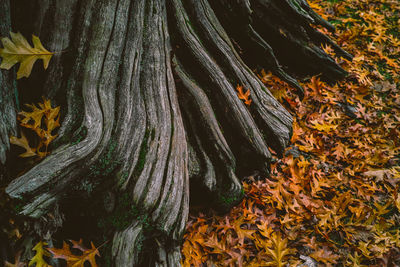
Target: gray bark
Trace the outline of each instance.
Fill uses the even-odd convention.
[[[267,175],[271,156],[268,146],[281,155],[290,140],[292,117],[252,72],[256,59],[249,54],[241,53],[242,49],[255,50],[259,63],[294,86],[301,97],[302,89],[295,79],[323,71],[325,79],[332,80],[345,76],[345,71],[319,48],[320,43],[328,43],[345,56],[351,57],[330,40],[313,29],[309,24],[319,24],[333,30],[332,26],[315,14],[304,0],[215,0],[120,0],[116,1],[100,0],[15,0],[8,11],[9,0],[1,0],[6,4],[5,15],[12,14],[13,28],[28,36],[32,33],[37,34],[50,51],[67,51],[54,57],[47,72],[35,70],[32,77],[18,84],[22,92],[33,86],[62,108],[62,121],[59,136],[52,146],[52,153],[25,173],[11,181],[6,189],[8,195],[22,202],[21,215],[41,221],[59,205],[62,213],[72,194],[96,203],[103,199],[107,206],[98,212],[105,217],[130,215],[122,227],[110,226],[112,244],[110,249],[111,261],[115,266],[130,266],[144,264],[159,266],[178,266],[180,261],[180,246],[189,210],[189,186],[207,197],[210,206],[220,211],[227,211],[243,197],[239,175],[256,170]],[[8,134],[15,130],[14,81],[11,73],[2,71],[0,78],[7,81],[1,83],[0,115],[0,159],[5,159],[5,151],[8,147]],[[252,105],[246,106],[237,96],[235,87],[239,84],[251,91]],[[7,25],[7,17],[0,16],[0,25]],[[116,196],[115,204],[110,204],[109,194]],[[153,253],[150,261],[143,260],[147,253]],[[286,59],[292,55],[297,62],[293,64]],[[0,29],[3,36],[7,34],[9,27]],[[32,93],[21,99],[32,101]],[[282,48],[292,49],[286,56]],[[128,204],[120,199],[128,195]],[[267,37],[278,34],[279,38],[272,39]],[[45,226],[55,232],[56,227]],[[299,72],[298,64],[305,66]]]
[[[16,90],[15,73],[11,71],[0,70],[0,181],[4,178],[5,174],[5,169],[3,172],[3,166],[6,160],[6,152],[10,147],[9,138],[9,134],[16,135],[16,96],[17,92]],[[2,2],[2,7],[0,10],[0,36],[8,36],[9,32],[11,28],[10,11],[10,5],[8,1]]]

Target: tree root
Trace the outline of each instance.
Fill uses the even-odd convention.
[[[64,109],[62,126],[52,154],[8,185],[6,191],[11,197],[21,199],[23,206],[20,214],[38,219],[43,216],[55,205],[64,201],[69,194],[98,195],[110,189],[117,195],[128,194],[130,206],[140,207],[142,214],[147,214],[152,230],[160,235],[149,237],[145,225],[137,218],[130,218],[131,223],[123,229],[115,230],[112,246],[112,257],[116,266],[131,266],[140,263],[143,256],[139,249],[144,239],[153,239],[155,258],[151,264],[158,266],[178,266],[180,261],[179,244],[182,239],[189,210],[189,177],[192,190],[210,200],[208,205],[223,213],[241,200],[243,193],[239,177],[255,170],[268,175],[272,150],[281,156],[290,139],[293,119],[249,68],[259,63],[296,88],[299,95],[303,96],[303,89],[295,79],[321,72],[328,81],[340,78],[347,74],[318,46],[328,43],[339,53],[348,58],[352,57],[309,24],[319,24],[331,30],[332,26],[312,11],[304,0],[215,0],[170,0],[121,0],[117,1],[95,0],[82,1],[65,0],[51,7],[35,0],[32,4],[38,14],[48,14],[51,18],[62,22],[47,28],[41,23],[32,23],[32,32],[42,33],[52,50],[63,50],[67,45],[71,51],[57,58],[43,78],[33,81],[44,87],[44,92]],[[251,105],[247,106],[238,98],[236,88],[239,85],[250,91]],[[15,3],[15,15],[21,12]],[[256,54],[245,53],[254,49]]]

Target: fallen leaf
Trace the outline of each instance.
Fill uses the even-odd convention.
[[[38,242],[32,250],[37,252],[36,253],[35,256],[30,260],[28,266],[31,266],[35,264],[35,267],[53,267],[49,265],[46,262],[43,257],[46,256],[50,256],[50,253],[44,249],[44,246],[47,246],[47,243],[41,241],[39,242]]]
[[[36,150],[37,149],[33,148],[30,147],[27,139],[23,133],[21,133],[21,138],[16,138],[18,137],[12,136],[10,138],[10,143],[21,147],[25,149],[27,151],[24,153],[19,155],[19,157],[23,157],[22,158],[35,156],[37,155]]]
[[[92,248],[88,249],[84,247],[82,239],[78,241],[71,241],[73,248],[79,249],[82,253],[82,255],[74,255],[71,251],[70,246],[65,242],[63,242],[63,248],[59,249],[55,248],[46,248],[53,254],[53,258],[58,259],[63,259],[67,261],[67,267],[84,267],[85,262],[89,262],[92,267],[98,267],[95,258],[96,256],[100,256],[99,252],[92,242],[91,243]]]
[[[15,262],[14,264],[10,263],[7,261],[4,262],[5,266],[6,267],[25,267],[26,265],[26,263],[25,262],[21,262],[20,259],[22,251],[19,251],[15,256]]]
[[[4,48],[0,50],[0,55],[3,59],[1,65],[0,63],[0,68],[9,70],[13,66],[17,63],[21,63],[20,64],[17,74],[17,79],[24,77],[29,77],[31,73],[34,64],[38,59],[42,59],[44,68],[47,69],[49,62],[51,58],[54,53],[49,51],[44,48],[40,40],[36,35],[32,35],[32,39],[34,47],[31,47],[27,40],[23,37],[21,33],[16,33],[10,32],[11,38],[12,40],[6,37],[1,38]]]
[[[239,99],[244,100],[246,105],[250,105],[252,101],[253,100],[249,99],[250,94],[250,90],[249,89],[245,92],[247,93],[243,93],[243,86],[239,86],[239,84],[236,89],[237,89],[238,93],[238,95]]]

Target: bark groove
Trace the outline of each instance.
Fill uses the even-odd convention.
[[[54,58],[47,72],[34,72],[29,80],[19,82],[18,86],[24,95],[21,100],[27,102],[35,98],[31,93],[23,93],[33,86],[62,108],[62,124],[51,155],[20,176],[11,181],[6,189],[7,194],[23,202],[21,214],[39,220],[58,206],[63,207],[71,195],[96,201],[103,200],[109,206],[98,211],[106,217],[125,209],[129,219],[117,226],[108,224],[106,231],[112,232],[110,254],[114,266],[127,266],[145,264],[156,266],[178,266],[180,261],[180,246],[189,210],[189,186],[193,195],[207,196],[208,204],[217,210],[226,211],[241,200],[243,193],[239,177],[254,170],[268,175],[271,154],[269,147],[281,156],[290,139],[292,118],[255,75],[251,68],[263,66],[295,87],[301,97],[304,92],[296,79],[322,72],[327,81],[343,77],[347,73],[319,48],[322,43],[331,44],[337,52],[348,58],[352,57],[309,24],[319,24],[333,31],[332,26],[312,11],[304,0],[186,0],[86,0],[23,0],[13,1],[5,0],[7,8],[0,10],[0,33],[7,36],[10,26],[10,14],[13,28],[22,31],[26,37],[32,33],[37,34],[51,51],[66,51]],[[15,86],[13,73],[0,71],[0,161],[4,163],[8,146],[8,135],[15,132]],[[236,85],[242,85],[251,92],[252,105],[247,106],[237,97]],[[108,203],[107,196],[111,191],[116,197],[116,204]],[[56,227],[46,226],[54,232]],[[152,260],[144,261],[150,254]]]

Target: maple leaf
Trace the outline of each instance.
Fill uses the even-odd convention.
[[[81,251],[83,255],[74,255],[71,251],[70,246],[65,242],[63,242],[63,248],[59,249],[55,248],[46,248],[53,254],[53,258],[58,259],[63,259],[67,261],[67,267],[84,267],[85,262],[88,261],[92,267],[98,267],[95,258],[96,256],[100,256],[98,249],[94,245],[92,241],[91,244],[92,248],[88,249],[84,247],[82,239],[78,241],[69,240],[73,245],[73,247]]]
[[[17,74],[17,79],[24,77],[29,77],[31,73],[34,64],[38,59],[42,59],[44,68],[47,69],[49,62],[51,58],[54,53],[49,51],[44,48],[40,40],[36,35],[32,35],[32,40],[34,47],[31,47],[27,40],[23,37],[21,33],[16,33],[10,32],[11,38],[12,40],[6,37],[1,38],[4,48],[0,50],[0,55],[3,59],[1,65],[0,63],[0,68],[9,70],[13,66],[17,63],[21,63],[20,64]]]
[[[238,92],[238,96],[240,100],[241,99],[245,101],[244,103],[249,106],[253,100],[249,99],[250,94],[250,90],[249,89],[245,92],[247,93],[243,93],[243,86],[241,86],[237,85],[237,88],[236,88]]]
[[[19,155],[19,157],[23,157],[22,158],[35,156],[37,155],[36,150],[37,149],[33,148],[30,147],[27,139],[23,133],[21,133],[21,138],[16,138],[18,137],[12,136],[10,138],[10,143],[21,147],[25,149],[27,151],[24,153]]]
[[[44,249],[44,246],[47,246],[47,243],[41,241],[39,242],[38,242],[32,250],[35,251],[36,251],[36,255],[30,260],[28,266],[32,266],[32,265],[36,264],[35,267],[53,267],[49,265],[45,261],[43,257],[46,256],[50,256],[50,253]]]

